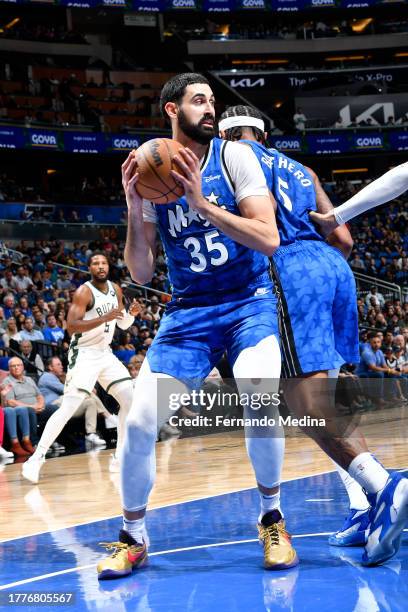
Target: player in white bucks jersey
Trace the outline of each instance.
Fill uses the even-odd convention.
[[[63,400],[61,406],[48,420],[36,450],[30,459],[23,465],[22,476],[33,483],[38,483],[40,470],[45,460],[45,455],[66,424],[84,400],[93,391],[96,381],[119,402],[120,409],[119,414],[117,455],[121,448],[126,416],[132,401],[133,384],[127,369],[113,354],[110,346],[116,326],[124,330],[130,326],[142,308],[134,299],[127,313],[124,307],[122,291],[119,287],[108,280],[109,264],[107,256],[100,252],[94,252],[88,260],[91,279],[75,291],[72,304],[67,317],[68,332],[72,334],[68,357],[68,367]]]

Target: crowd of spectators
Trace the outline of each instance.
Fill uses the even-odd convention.
[[[47,420],[59,406],[62,394],[69,341],[66,319],[75,289],[88,279],[87,260],[92,251],[102,249],[111,255],[111,278],[123,286],[126,296],[139,298],[144,307],[128,332],[117,330],[112,346],[115,354],[128,366],[131,377],[136,377],[146,353],[158,329],[168,295],[159,299],[156,293],[151,292],[149,299],[144,299],[139,289],[131,290],[127,288],[128,275],[124,267],[123,252],[116,244],[107,240],[103,243],[74,244],[69,247],[56,241],[37,241],[31,244],[24,241],[19,244],[20,262],[16,264],[4,250],[0,262],[0,356],[0,389],[3,408],[1,418],[5,423],[10,440],[11,450],[14,455],[24,457],[31,453]],[[97,415],[105,418],[105,429],[116,427],[115,420],[97,395],[92,395],[80,408],[74,417],[85,417],[84,441],[93,446],[107,445],[97,432]],[[161,290],[169,288],[163,254],[159,248],[157,270],[151,284]],[[65,448],[57,440],[51,452],[61,452]],[[0,460],[6,456],[0,438]],[[79,268],[74,270],[61,265]]]
[[[344,37],[348,36],[380,34],[390,34],[408,31],[408,20],[404,18],[392,19],[367,19],[364,23],[354,18],[347,19],[315,20],[299,21],[276,19],[254,23],[245,23],[232,19],[230,23],[221,25],[209,19],[205,20],[204,24],[187,27],[183,23],[183,30],[181,34],[192,38],[223,39],[252,39],[278,39],[287,40]],[[181,29],[180,25],[171,20],[167,27],[171,31],[177,31]]]
[[[324,19],[303,21],[302,19],[294,20],[292,14],[290,19],[279,19],[275,17],[254,23],[244,22],[224,17],[224,23],[220,24],[209,18],[200,23],[180,24],[171,19],[166,26],[166,30],[170,33],[177,33],[187,39],[193,38],[217,40],[268,39],[289,40],[342,37],[378,34],[390,34],[408,31],[408,20],[403,17],[383,19],[370,18],[363,21],[354,18],[344,19],[335,18],[328,20]]]
[[[44,173],[30,178],[26,172],[22,175],[11,170],[0,174],[0,202],[11,202],[56,203],[75,202],[79,204],[108,204],[123,203],[124,196],[119,174],[110,176],[67,176],[63,170],[56,172],[52,181],[44,179]],[[65,215],[59,211],[49,219],[55,222],[67,222],[74,223],[78,221],[75,215],[71,211]],[[30,218],[44,218],[50,212],[46,208],[43,212],[39,207],[38,210],[33,209]],[[76,215],[83,218],[78,220],[85,220],[84,216],[77,211]]]

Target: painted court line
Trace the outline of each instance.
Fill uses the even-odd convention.
[[[211,548],[228,546],[232,545],[243,544],[258,542],[258,538],[252,538],[250,539],[240,540],[198,545],[189,547],[177,548],[149,553],[149,557],[165,555],[195,550]],[[92,568],[95,568],[96,564],[94,563],[82,566],[78,566],[30,578],[0,586],[0,591],[5,589],[19,586],[33,582],[42,580],[53,577],[81,571]],[[333,532],[321,532],[319,533],[314,533],[293,535],[292,538],[300,538],[311,537],[328,536]]]
[[[54,530],[45,530],[11,538],[0,540],[0,544],[22,539],[50,533],[54,533],[61,530],[74,528],[79,526],[88,525],[98,522],[106,521],[122,517],[122,515],[114,515],[106,517],[94,519],[90,521],[85,521],[67,525]],[[215,494],[207,495],[189,500],[187,500],[160,505],[150,509],[148,513],[152,511],[170,507],[194,502],[236,493],[257,488],[255,487],[245,487],[240,489],[236,489]],[[296,477],[288,478],[281,481],[281,483],[290,482],[314,477],[335,472],[335,470],[327,470],[319,472]]]

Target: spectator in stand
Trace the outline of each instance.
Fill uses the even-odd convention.
[[[19,349],[20,355],[23,361],[26,374],[32,376],[37,377],[44,372],[44,364],[41,357],[34,348],[30,340],[22,340],[19,345]]]
[[[34,330],[42,331],[45,326],[45,321],[44,316],[38,307],[34,306],[33,307],[34,328]],[[44,341],[44,337],[43,335],[43,339]]]
[[[12,357],[8,362],[9,374],[3,381],[3,389],[2,400],[5,407],[14,409],[23,407],[28,410],[29,424],[29,433],[26,429],[26,421],[24,417],[24,425],[22,447],[31,454],[34,450],[31,444],[30,438],[34,444],[38,441],[37,426],[37,417],[44,409],[45,405],[43,396],[40,393],[34,381],[30,378],[24,375],[24,365],[22,360],[17,357]],[[6,423],[8,426],[8,417],[6,412]],[[11,451],[15,452],[12,443]],[[17,438],[14,434],[12,438]],[[20,414],[25,414],[24,411]]]
[[[47,326],[43,330],[44,340],[47,342],[58,345],[63,341],[65,334],[64,330],[58,327],[55,315],[50,313],[46,318],[47,322]]]
[[[365,299],[366,305],[369,307],[374,304],[374,305],[378,305],[382,308],[383,308],[385,304],[385,300],[383,294],[379,293],[376,286],[371,286],[370,291],[367,295]]]
[[[3,342],[5,347],[8,348],[10,347],[10,340],[13,340],[18,343],[21,341],[21,335],[17,327],[16,318],[12,317],[7,320],[6,330],[2,337]]]
[[[59,277],[57,280],[56,285],[58,290],[67,290],[71,289],[72,286],[70,278],[69,278],[67,270],[63,270],[59,273]]]
[[[392,348],[386,348],[384,355],[386,365],[389,371],[388,377],[394,379],[395,391],[396,398],[405,402],[407,401],[403,393],[401,382],[402,382],[402,374],[398,366],[398,362]],[[396,372],[394,373],[390,372]]]
[[[361,270],[365,271],[365,265],[361,258],[359,254],[354,252],[354,256],[353,259],[351,259],[349,263],[351,268],[357,271]]]
[[[161,310],[159,303],[160,305],[159,299],[156,295],[153,295],[150,301],[150,305],[147,307],[146,312],[149,313],[154,321],[160,321],[162,314],[162,308]]]
[[[15,278],[11,269],[6,269],[5,271],[4,269],[4,274],[3,278],[0,279],[0,286],[4,289],[11,289],[12,287],[12,283],[14,282]]]
[[[11,292],[4,297],[3,301],[4,307],[3,305],[4,315],[7,320],[8,319],[14,316],[15,301],[15,297]]]
[[[305,130],[307,119],[302,110],[299,106],[293,116],[293,120],[294,124],[296,130],[301,131]]]
[[[386,331],[385,334],[381,349],[385,355],[385,350],[391,349],[391,351],[394,345],[394,337],[392,332],[390,331]]]
[[[378,313],[376,316],[375,321],[375,325],[376,329],[378,329],[384,332],[386,331],[388,326],[385,317],[382,313]]]
[[[22,340],[28,340],[32,342],[39,341],[44,341],[44,337],[43,333],[39,330],[34,328],[34,321],[32,317],[27,316],[25,319],[22,330],[20,332],[20,336]]]
[[[29,307],[28,301],[26,296],[22,296],[19,301],[19,306],[22,314],[26,317],[32,317],[32,311]]]
[[[14,278],[11,284],[11,288],[17,292],[18,294],[22,294],[27,292],[33,285],[33,281],[28,275],[28,270],[22,266],[19,266],[17,270],[17,274]]]
[[[387,367],[384,355],[381,349],[381,339],[373,332],[368,335],[370,347],[363,350],[360,363],[358,369],[358,375],[362,378],[374,379],[367,389],[366,394],[380,407],[384,407],[384,380],[385,376],[395,375],[399,375],[397,371]]]
[[[11,445],[10,447],[12,455],[26,457],[33,453],[34,449],[31,443],[30,436],[30,423],[29,419],[28,408],[20,406],[11,407],[5,406],[5,397],[12,385],[3,382],[0,386],[0,392],[3,409],[0,408],[4,415],[5,428],[9,436]],[[18,436],[18,429],[20,430],[21,440],[21,445]],[[3,453],[3,459],[5,458]]]

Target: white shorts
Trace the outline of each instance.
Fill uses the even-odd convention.
[[[128,370],[111,351],[104,351],[86,348],[80,348],[75,351],[70,350],[68,356],[69,363],[65,383],[65,391],[72,387],[91,393],[97,381],[108,393],[114,384],[127,380],[132,380]]]

